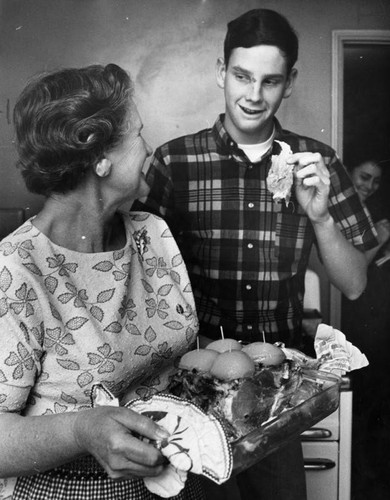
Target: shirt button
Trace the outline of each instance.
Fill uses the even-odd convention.
[[[252,243],[248,243],[247,247],[250,249],[254,248],[253,247],[253,244]]]
[[[247,330],[252,330],[252,325],[248,325],[246,326]]]
[[[248,207],[250,208],[254,208],[254,203],[250,202],[249,204],[248,202]]]
[[[248,166],[249,169],[252,169],[253,167],[252,163],[251,165],[250,163]]]
[[[249,284],[246,285],[246,290],[251,290],[252,288],[253,287]]]

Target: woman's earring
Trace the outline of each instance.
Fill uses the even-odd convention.
[[[95,169],[96,174],[100,177],[107,177],[110,173],[112,165],[111,161],[105,158],[104,158],[97,163]]]

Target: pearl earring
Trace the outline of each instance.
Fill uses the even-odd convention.
[[[100,177],[107,177],[110,173],[112,164],[110,160],[109,160],[105,158],[98,162],[98,163],[95,168],[96,174]]]

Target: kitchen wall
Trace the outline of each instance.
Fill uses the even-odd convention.
[[[165,140],[209,126],[223,109],[223,94],[216,86],[214,75],[215,60],[222,54],[222,45],[227,22],[249,9],[259,7],[272,8],[286,15],[300,34],[300,56],[297,66],[299,73],[296,89],[291,97],[283,103],[278,115],[285,127],[329,143],[331,139],[331,38],[333,29],[390,29],[390,4],[385,0],[262,0],[0,0],[0,208],[22,206],[30,217],[42,206],[42,198],[28,193],[14,164],[16,157],[13,144],[12,111],[16,99],[29,77],[43,70],[51,70],[65,66],[82,66],[90,64],[115,62],[129,70],[136,84],[136,100],[145,125],[144,136],[154,148]]]

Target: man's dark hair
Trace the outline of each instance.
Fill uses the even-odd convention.
[[[32,192],[47,196],[53,193],[67,193],[80,184],[89,170],[104,157],[104,153],[110,150],[120,142],[128,127],[130,100],[133,89],[130,77],[126,71],[113,63],[106,66],[94,65],[79,69],[69,68],[41,75],[30,81],[21,94],[14,108],[14,119],[19,157],[18,165],[21,169],[27,188]]]
[[[224,58],[227,68],[232,50],[239,47],[248,48],[260,45],[269,45],[278,47],[283,53],[287,60],[288,72],[290,72],[297,60],[298,56],[298,38],[295,31],[285,17],[275,11],[268,9],[253,9],[228,23],[228,29],[224,43]]]

